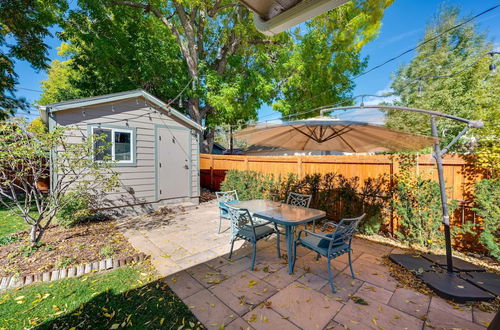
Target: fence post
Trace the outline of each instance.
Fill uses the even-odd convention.
[[[210,168],[210,188],[213,192],[214,188],[214,175],[213,170],[214,162],[213,157],[214,156],[210,155],[210,159],[211,163]]]
[[[248,171],[249,169],[249,165],[248,156],[244,156],[245,170]]]

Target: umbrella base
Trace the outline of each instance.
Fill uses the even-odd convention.
[[[428,286],[440,296],[458,303],[463,303],[469,301],[486,301],[494,299],[500,290],[500,278],[497,274],[485,273],[483,269],[468,263],[455,258],[457,262],[457,267],[453,267],[458,271],[449,274],[446,270],[446,263],[442,264],[440,257],[446,260],[444,256],[435,256],[423,255],[399,254],[391,254],[389,257],[390,260],[412,272],[419,278],[425,282]],[[474,271],[466,271],[460,269],[474,269]]]

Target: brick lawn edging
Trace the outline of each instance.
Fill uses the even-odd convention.
[[[63,269],[59,269],[41,273],[31,274],[21,277],[15,277],[11,276],[0,278],[0,290],[19,287],[31,284],[37,282],[47,282],[65,278],[78,277],[86,274],[104,271],[121,267],[134,262],[140,262],[150,257],[142,252],[125,258],[109,258],[94,262],[75,266]]]

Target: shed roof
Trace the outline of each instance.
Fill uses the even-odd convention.
[[[82,107],[104,103],[139,97],[143,97],[150,102],[161,108],[186,124],[200,131],[204,129],[202,126],[162,101],[142,89],[127,91],[93,97],[70,100],[62,102],[45,105],[39,107],[43,122],[47,121],[47,113],[61,111],[78,107]]]

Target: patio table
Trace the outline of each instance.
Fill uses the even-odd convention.
[[[256,217],[273,222],[285,227],[288,261],[288,271],[291,275],[293,271],[293,264],[295,256],[293,254],[294,235],[296,226],[326,217],[326,212],[325,211],[286,204],[281,202],[277,202],[266,200],[250,200],[231,204],[235,207],[248,209],[251,214]]]

